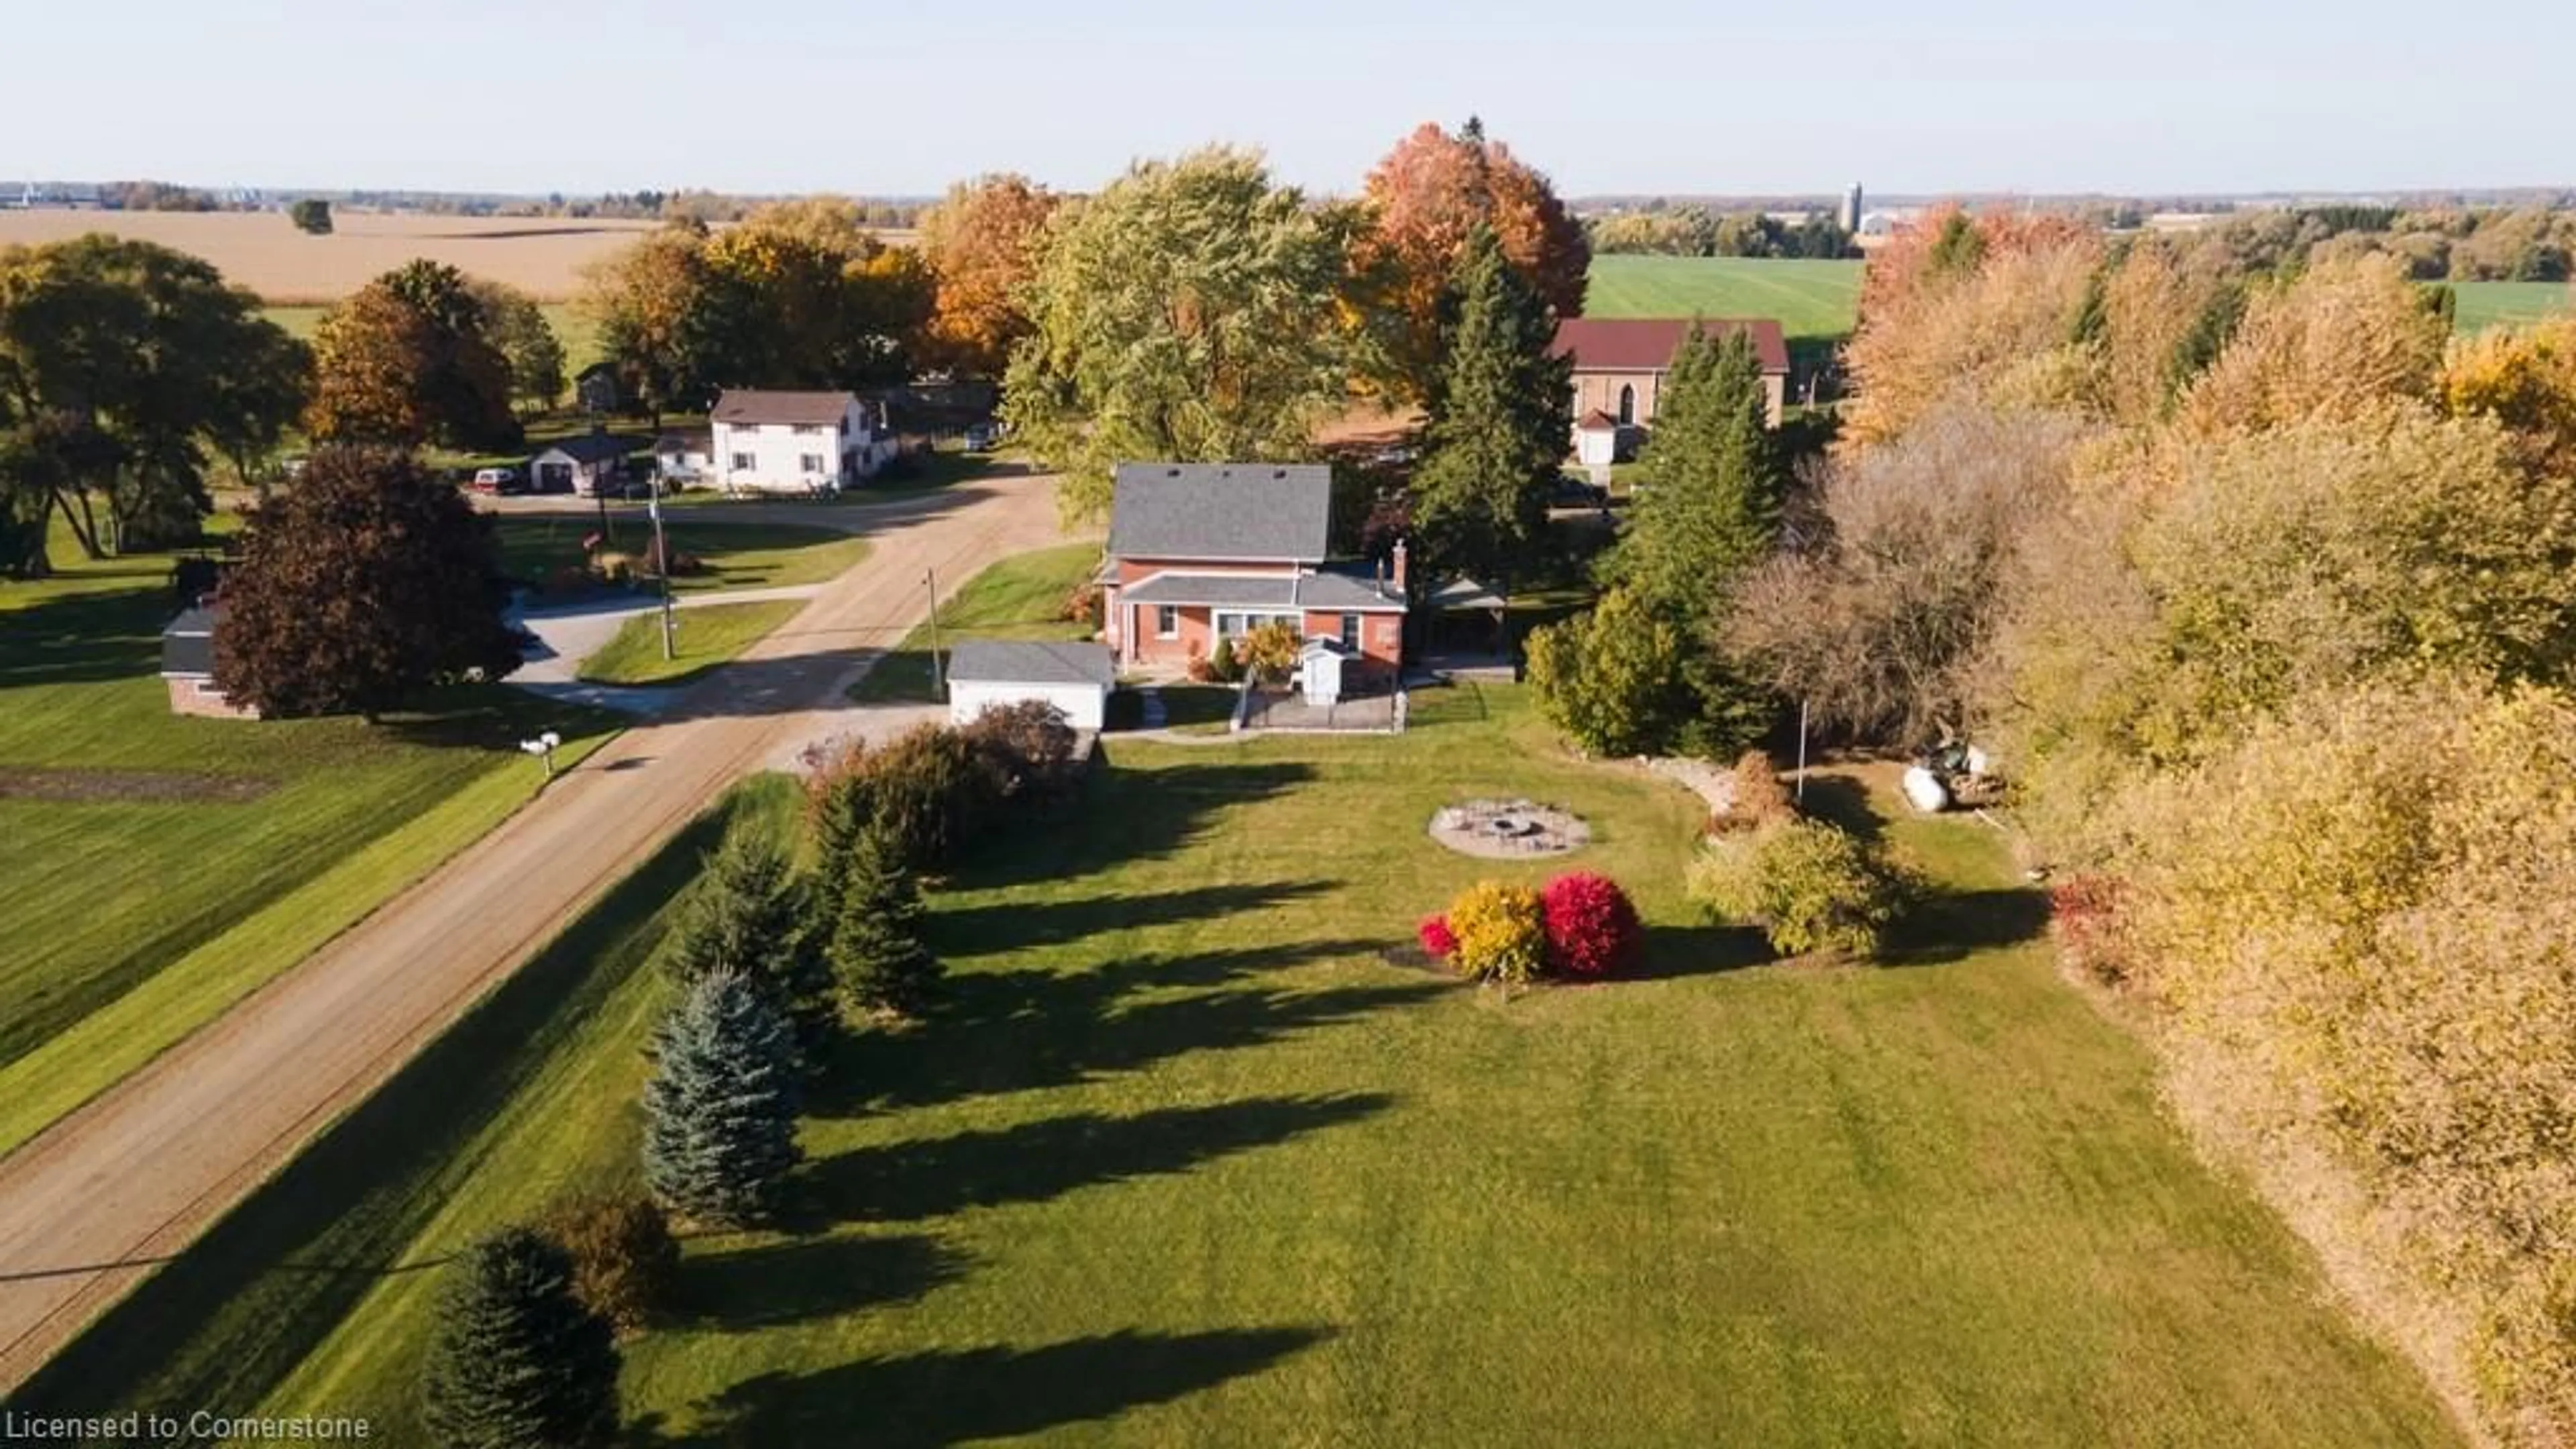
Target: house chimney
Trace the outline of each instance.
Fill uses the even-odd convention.
[[[1404,540],[1400,537],[1394,544],[1392,550],[1392,582],[1397,593],[1405,592],[1407,584],[1407,548]]]

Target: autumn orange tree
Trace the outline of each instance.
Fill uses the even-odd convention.
[[[317,440],[418,446],[428,441],[469,450],[500,450],[518,446],[523,434],[512,408],[510,362],[488,335],[486,316],[461,271],[442,263],[419,259],[375,279],[330,312],[317,329],[315,385],[307,423]]]
[[[1380,385],[1409,401],[1426,397],[1439,368],[1444,301],[1471,234],[1479,224],[1492,228],[1507,261],[1559,317],[1581,314],[1591,253],[1585,233],[1542,174],[1514,156],[1505,144],[1486,138],[1480,121],[1472,118],[1455,135],[1427,122],[1398,143],[1368,176],[1364,195],[1374,212],[1374,228],[1363,236],[1354,260],[1384,301],[1389,369]]]
[[[1061,199],[1021,176],[1004,174],[955,185],[921,220],[921,252],[936,277],[936,304],[924,343],[931,359],[969,376],[999,377],[1008,364],[1010,347],[1032,327],[1018,296],[1033,274],[1046,226]]]
[[[697,327],[710,278],[703,251],[708,229],[700,222],[675,222],[589,267],[577,306],[592,326],[602,354],[618,372],[621,391],[655,415],[701,406],[712,396],[713,383],[704,364]]]

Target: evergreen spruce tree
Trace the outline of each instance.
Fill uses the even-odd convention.
[[[765,992],[739,973],[721,971],[698,980],[664,1020],[655,1037],[656,1070],[645,1090],[644,1176],[653,1197],[674,1214],[707,1224],[736,1225],[759,1220],[775,1205],[781,1183],[801,1158],[795,1138],[797,1099],[796,1059],[791,1034]]]
[[[831,965],[845,999],[854,1009],[877,1016],[904,1016],[919,1011],[942,968],[920,937],[922,908],[917,887],[905,863],[898,840],[884,827],[872,825],[860,831],[846,862],[829,949]]]
[[[799,1051],[809,1063],[823,1050],[838,1020],[829,969],[822,957],[818,915],[810,882],[793,871],[784,853],[768,840],[748,831],[736,831],[707,859],[703,875],[683,906],[665,965],[684,987],[724,970],[743,975],[768,992],[793,1031]]]
[[[1716,757],[1731,755],[1762,733],[1770,702],[1732,667],[1715,642],[1716,626],[1730,605],[1735,582],[1775,546],[1785,488],[1785,472],[1767,422],[1767,399],[1758,357],[1748,334],[1738,330],[1715,340],[1696,327],[1677,353],[1658,405],[1655,429],[1643,463],[1647,482],[1607,572],[1653,615],[1683,635],[1682,682],[1696,702],[1667,746]]]
[[[1472,573],[1501,586],[1531,565],[1543,539],[1546,492],[1566,453],[1570,437],[1571,360],[1551,355],[1556,320],[1545,302],[1507,261],[1492,230],[1481,224],[1469,235],[1452,288],[1453,321],[1448,329],[1445,365],[1428,405],[1425,455],[1412,488],[1412,518],[1429,565],[1442,573]]]
[[[562,1248],[530,1229],[514,1226],[475,1242],[446,1272],[421,1381],[423,1417],[446,1449],[585,1449],[611,1443],[618,1429],[617,1380],[620,1362],[609,1323],[580,1303],[572,1289],[572,1263]]]

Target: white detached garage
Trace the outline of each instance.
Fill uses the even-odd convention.
[[[967,640],[956,643],[947,660],[946,678],[952,724],[967,724],[988,709],[1034,700],[1054,705],[1075,730],[1097,731],[1103,729],[1107,696],[1116,681],[1112,653],[1106,645],[1082,642]]]

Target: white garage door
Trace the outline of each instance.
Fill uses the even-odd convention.
[[[1055,705],[1074,729],[1100,731],[1104,724],[1106,688],[1094,685],[1018,684],[976,681],[950,684],[951,720],[957,724],[967,723],[988,708],[1019,703],[1025,700],[1040,700]]]

